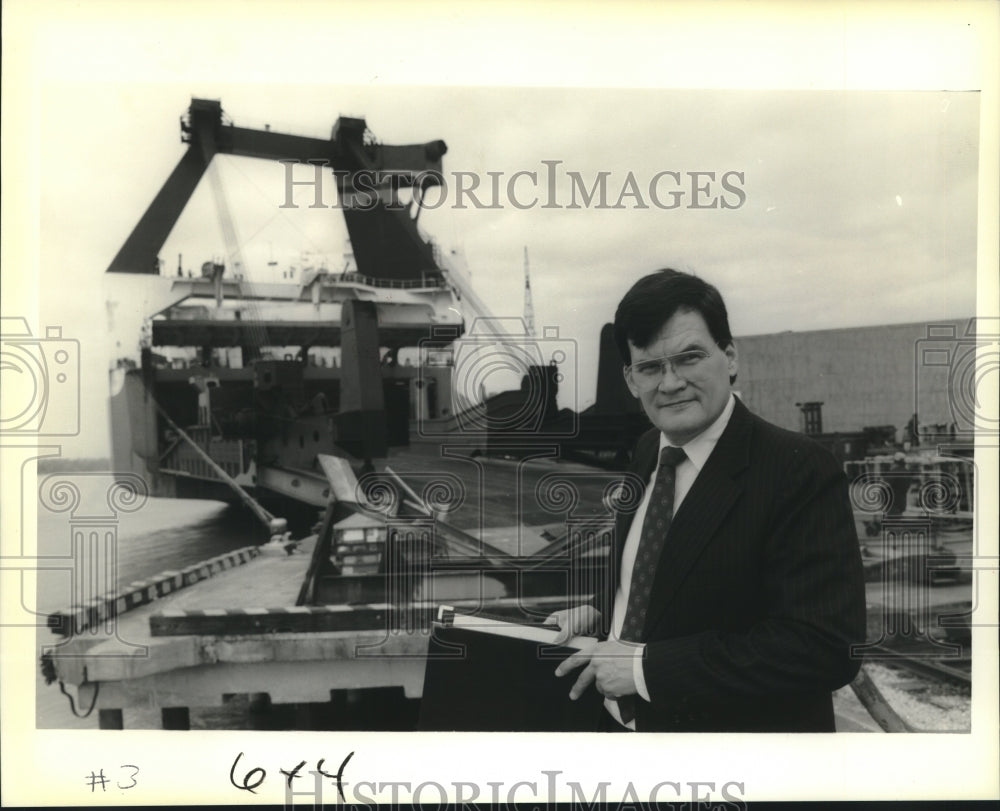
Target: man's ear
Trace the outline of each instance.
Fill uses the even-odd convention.
[[[728,371],[731,378],[735,377],[738,372],[738,353],[735,343],[731,341],[728,346],[723,350],[728,360]]]
[[[632,396],[638,399],[639,398],[639,394],[638,390],[634,387],[629,377],[627,367],[623,367],[623,375],[625,379],[626,384]]]

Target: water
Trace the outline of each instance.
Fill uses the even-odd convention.
[[[168,570],[176,570],[223,553],[265,541],[268,533],[246,509],[209,501],[149,498],[142,505],[122,504],[107,497],[113,482],[108,474],[74,473],[40,475],[37,525],[38,557],[57,558],[49,564],[65,568],[40,570],[37,579],[36,605],[41,624],[48,613],[74,603],[73,566],[86,561],[86,548],[78,562],[73,562],[73,536],[82,530],[85,537],[96,529],[99,537],[113,537],[112,551],[106,558],[115,564],[106,574],[92,573],[108,591]],[[36,721],[38,728],[97,728],[97,712],[85,719],[75,717],[66,698],[60,694],[58,684],[46,685],[39,670],[36,675]],[[46,628],[37,629],[38,651],[60,640]]]

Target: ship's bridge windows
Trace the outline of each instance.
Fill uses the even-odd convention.
[[[450,347],[446,348],[435,348],[426,350],[425,365],[430,366],[451,366],[453,363],[453,353]]]
[[[307,351],[308,365],[312,367],[325,368],[337,368],[339,364],[339,357],[340,351],[339,347],[330,347],[321,346],[317,347],[309,347]]]

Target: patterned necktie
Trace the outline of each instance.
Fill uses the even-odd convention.
[[[651,593],[654,572],[673,514],[676,467],[686,458],[685,450],[675,447],[666,447],[661,451],[658,470],[647,507],[633,568],[627,608],[620,639],[624,641],[638,642],[644,626]]]
[[[683,449],[669,446],[661,451],[659,465],[643,523],[632,573],[628,601],[620,639],[629,642],[639,642],[644,629],[656,567],[673,515],[676,466],[687,457]],[[619,709],[624,723],[631,721],[635,713],[635,696],[626,696],[619,699]]]

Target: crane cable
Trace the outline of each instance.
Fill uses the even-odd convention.
[[[252,280],[248,269],[245,265],[235,223],[232,216],[215,152],[211,147],[209,137],[200,137],[200,142],[207,173],[214,198],[216,211],[223,237],[228,263],[241,272],[246,280],[247,292],[252,292]],[[258,349],[268,344],[267,330],[262,326],[259,308],[253,300],[244,295],[243,285],[239,284],[239,296],[245,308],[250,314],[248,333],[252,345]]]

